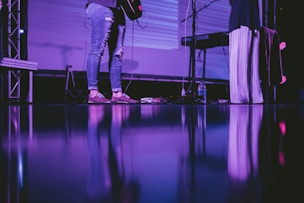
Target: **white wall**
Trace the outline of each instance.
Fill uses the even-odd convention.
[[[200,0],[196,1],[176,0],[141,0],[143,6],[144,12],[143,16],[139,19],[139,23],[128,20],[125,46],[125,57],[123,69],[124,73],[155,76],[188,77],[189,73],[189,60],[190,52],[189,47],[181,46],[181,37],[192,35],[192,13],[193,9],[192,4],[196,2],[196,10],[198,11],[196,29],[196,34],[205,34],[217,32],[228,31],[228,19],[230,8],[228,0]],[[73,66],[74,70],[81,71],[85,71],[85,60],[89,42],[88,38],[89,30],[85,13],[85,6],[86,0],[29,0],[28,17],[28,48],[29,60],[39,62],[39,70],[65,70],[65,66],[69,64]],[[206,70],[206,78],[217,79],[228,79],[228,47],[215,47],[217,48],[207,49]],[[196,62],[196,75],[202,78],[202,62]],[[105,56],[102,62],[101,72],[107,72],[106,62],[107,58]],[[180,22],[188,16],[186,21]]]

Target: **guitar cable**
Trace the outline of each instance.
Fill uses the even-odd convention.
[[[132,23],[132,36],[131,45],[132,43],[131,47],[132,45],[131,56],[131,60],[133,63],[134,57],[134,21],[136,21],[139,27],[143,29],[145,29],[148,25],[148,18],[146,14],[146,23],[143,27],[140,23],[138,19],[134,20]],[[126,94],[127,92],[127,91],[133,80],[133,73],[129,74],[131,75],[131,77],[125,89]],[[145,12],[143,9],[142,13],[144,14]]]

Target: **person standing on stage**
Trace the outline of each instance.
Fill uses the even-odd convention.
[[[88,98],[88,103],[138,103],[138,101],[130,98],[127,94],[123,93],[122,88],[122,72],[123,47],[126,25],[125,13],[120,9],[119,0],[88,0],[86,6],[86,12],[90,26],[91,36],[91,40],[90,49],[87,56],[87,60],[86,64],[87,68],[87,79],[89,95]],[[112,97],[111,100],[106,98],[98,89],[98,75],[100,67],[100,62],[103,56],[106,46],[108,46],[109,54],[109,60],[108,64],[109,68],[109,74],[112,93]]]
[[[259,4],[258,0],[230,0],[230,4],[231,8],[229,20],[229,68],[230,102],[233,103],[263,103],[263,96],[259,74],[259,49],[260,35],[259,30],[261,26],[260,17]]]

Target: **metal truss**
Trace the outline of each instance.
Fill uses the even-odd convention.
[[[8,0],[7,6],[8,8],[8,48],[7,46],[8,53],[8,57],[10,58],[19,60],[20,58],[20,6],[21,8],[20,3],[21,0]],[[19,69],[10,69],[8,72],[8,99],[12,99],[19,100],[20,98],[20,90],[21,82],[20,78],[21,70]]]
[[[20,6],[20,0],[8,0],[8,5],[7,3],[8,9],[8,52],[9,58],[20,59],[20,11],[21,13]]]

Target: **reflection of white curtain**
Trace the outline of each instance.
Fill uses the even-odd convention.
[[[261,121],[263,112],[263,105],[231,105],[230,108],[229,133],[228,160],[228,171],[230,176],[235,179],[241,180],[245,180],[251,175],[255,175],[258,171],[258,142],[259,130],[261,125]]]

